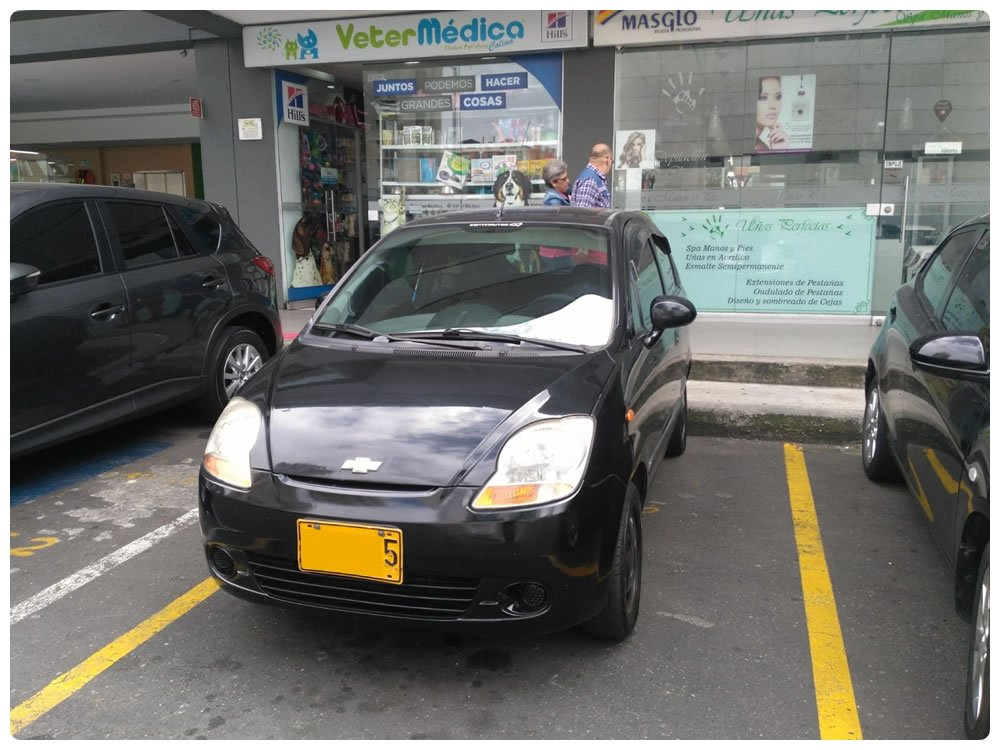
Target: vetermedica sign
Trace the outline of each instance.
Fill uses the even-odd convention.
[[[288,66],[335,62],[408,60],[431,57],[514,53],[588,46],[587,11],[528,11],[465,11],[248,26],[243,28],[244,60],[246,67]]]

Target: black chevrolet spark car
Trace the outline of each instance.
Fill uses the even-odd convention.
[[[197,401],[213,420],[235,391],[282,345],[272,264],[242,234],[224,207],[209,202],[160,193],[90,185],[54,184],[11,184],[10,189],[10,251],[11,457],[25,454],[180,402]]]
[[[415,221],[385,236],[346,274],[296,340],[262,370],[223,411],[207,444],[199,485],[201,526],[209,569],[227,591],[251,600],[438,623],[516,626],[552,631],[586,622],[595,633],[618,640],[630,635],[638,614],[642,568],[641,511],[654,473],[664,456],[681,454],[686,444],[686,384],[691,363],[687,328],[697,312],[684,295],[666,238],[640,213],[583,209],[523,208],[453,214]]]
[[[953,571],[956,610],[970,625],[964,725],[969,738],[984,738],[989,732],[989,627],[990,595],[989,554],[990,316],[989,251],[990,227],[988,215],[957,226],[923,263],[915,277],[893,294],[884,325],[872,349],[867,368],[862,461],[865,473],[876,482],[903,478],[928,521],[936,540]]]

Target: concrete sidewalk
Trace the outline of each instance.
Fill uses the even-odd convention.
[[[864,377],[868,353],[881,328],[871,325],[868,318],[821,316],[806,319],[779,315],[738,315],[701,313],[690,329],[693,364],[688,390],[690,434],[818,443],[860,444],[864,405]],[[313,314],[313,307],[280,311],[285,340],[293,339]]]

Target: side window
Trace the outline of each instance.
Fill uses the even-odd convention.
[[[127,268],[133,268],[178,258],[178,252],[165,214],[161,206],[153,204],[108,201],[107,205],[125,262]]]
[[[40,269],[41,273],[39,284],[46,284],[101,273],[101,268],[98,249],[87,210],[83,202],[73,201],[44,206],[32,210],[11,222],[10,261],[27,264]]]
[[[680,281],[676,269],[669,251],[669,245],[664,237],[653,233],[652,237],[656,251],[655,255],[667,288],[667,294],[678,294],[680,289]]]
[[[174,242],[181,256],[192,256],[197,254],[197,252],[192,244],[175,220],[168,212],[167,215],[168,222],[173,236]]]
[[[975,331],[988,343],[989,317],[989,232],[977,245],[958,277],[942,316],[942,321],[946,329],[960,331]]]
[[[187,207],[178,207],[177,210],[182,220],[186,224],[195,240],[199,252],[209,254],[216,252],[219,248],[222,231],[220,222],[209,209],[198,209]]]
[[[626,233],[626,240],[629,246],[629,271],[637,291],[639,310],[639,318],[635,320],[637,328],[649,329],[651,325],[649,314],[650,307],[654,298],[665,293],[654,254],[654,247],[650,234],[643,228],[630,228]]]
[[[934,256],[932,261],[923,268],[917,282],[917,288],[935,312],[941,311],[954,273],[959,267],[973,243],[979,236],[979,230],[973,230],[954,235],[949,238]]]

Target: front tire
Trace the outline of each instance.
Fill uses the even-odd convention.
[[[668,458],[682,455],[686,449],[688,404],[687,399],[687,385],[685,381],[683,391],[681,408],[678,422],[675,426],[666,448],[665,454]]]
[[[974,600],[972,632],[969,650],[965,699],[964,720],[966,736],[970,739],[983,739],[989,735],[989,618],[990,602],[989,579],[989,547],[987,544],[980,566]]]
[[[201,404],[201,410],[205,416],[211,419],[216,418],[229,401],[249,378],[259,371],[270,355],[258,334],[247,328],[233,325],[223,330],[211,360],[206,393]]]
[[[601,612],[585,625],[586,630],[595,635],[619,642],[629,636],[633,629],[638,616],[641,589],[642,553],[641,510],[639,493],[635,485],[629,484],[626,496],[607,588],[605,605]]]
[[[863,423],[862,450],[862,461],[864,470],[869,479],[879,482],[894,481],[900,479],[900,472],[892,456],[888,441],[888,431],[887,422],[882,408],[876,379],[872,378],[866,397],[866,404]]]

